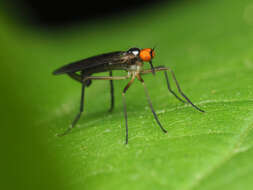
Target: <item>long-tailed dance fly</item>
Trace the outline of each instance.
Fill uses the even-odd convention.
[[[152,63],[152,59],[154,58],[155,54],[154,48],[150,48],[140,49],[135,47],[125,51],[119,51],[108,53],[103,54],[91,57],[75,62],[69,64],[62,67],[58,69],[53,72],[54,75],[65,74],[69,75],[73,79],[81,83],[81,94],[80,109],[78,113],[72,123],[70,127],[63,133],[57,136],[62,136],[67,134],[74,128],[80,117],[83,111],[84,103],[85,89],[91,85],[93,80],[109,80],[110,84],[111,101],[110,110],[111,112],[114,107],[114,91],[113,80],[121,80],[130,79],[127,84],[124,88],[122,93],[125,122],[126,135],[125,142],[127,145],[128,141],[128,130],[127,109],[126,105],[125,94],[136,78],[141,82],[144,88],[148,103],[150,108],[157,123],[163,132],[168,133],[163,127],[159,120],[151,102],[149,94],[143,79],[141,75],[152,73],[154,76],[156,72],[163,71],[166,79],[168,90],[180,101],[184,103],[189,103],[192,107],[201,112],[205,112],[204,111],[191,102],[191,101],[182,91],[177,80],[173,71],[169,67],[161,66],[154,67]],[[175,83],[178,91],[184,99],[180,98],[171,88],[168,77],[167,71],[170,72]],[[113,76],[112,72],[115,70],[123,70],[127,72],[127,76]],[[109,72],[109,76],[93,76],[94,73]],[[150,65],[150,69],[143,69],[144,62],[148,62]]]

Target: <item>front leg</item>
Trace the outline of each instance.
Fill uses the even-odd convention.
[[[175,94],[175,93],[171,88],[168,78],[167,71],[169,71],[170,72],[175,83],[178,91],[185,99],[189,104],[190,104],[196,109],[201,112],[205,112],[205,111],[199,108],[194,104],[191,101],[182,91],[179,84],[173,71],[171,68],[162,66],[159,66],[154,68],[155,72],[164,71],[164,73],[166,80],[169,91],[179,100],[183,102],[186,102],[184,101],[179,97]],[[147,74],[152,73],[152,70],[150,69],[146,70],[142,70],[140,74]]]
[[[168,76],[166,71],[168,70],[166,67],[160,66],[158,67],[156,67],[154,68],[155,72],[161,71],[165,71],[166,72],[164,72],[167,85],[168,89],[170,92],[171,93],[180,101],[184,103],[187,103],[178,96],[177,95],[171,88],[171,86],[169,82]],[[144,70],[140,73],[143,74],[147,74],[152,73],[154,72],[150,69],[146,70]]]

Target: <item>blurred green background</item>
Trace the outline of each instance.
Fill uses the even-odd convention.
[[[253,65],[253,2],[249,0],[206,0],[204,1],[183,1],[173,4],[164,2],[133,11],[129,14],[106,19],[99,19],[54,31],[33,27],[20,21],[24,18],[19,17],[3,4],[0,8],[0,14],[1,108],[2,131],[1,136],[1,189],[139,189],[176,189],[180,190],[215,189],[252,189],[253,167],[252,163],[253,151],[253,81],[252,77]],[[110,104],[109,81],[96,81],[87,89],[85,111],[76,128],[67,136],[59,138],[55,135],[64,131],[70,124],[79,108],[80,85],[66,76],[53,76],[52,71],[67,63],[97,54],[118,50],[125,50],[135,46],[142,48],[152,47],[156,44],[155,66],[162,65],[170,66],[174,70],[183,90],[194,103],[206,111],[203,115],[187,105],[183,105],[168,92],[163,74],[158,72],[155,76],[144,76],[155,109],[161,122],[168,133],[164,135],[157,125],[148,107],[142,86],[136,81],[126,94],[129,123],[129,145],[124,145],[125,131],[121,93],[127,81],[116,81],[115,86],[116,106],[114,112],[108,113]],[[118,71],[114,74],[124,75],[124,72]]]

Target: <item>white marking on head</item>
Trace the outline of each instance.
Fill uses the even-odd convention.
[[[131,53],[136,56],[138,56],[140,52],[140,49],[138,48],[130,48],[127,52],[127,53]]]
[[[136,57],[139,53],[139,51],[135,50],[137,51],[132,51],[132,52]]]

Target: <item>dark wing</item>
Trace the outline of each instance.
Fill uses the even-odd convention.
[[[116,51],[118,52],[113,52],[99,55],[88,58],[78,61],[71,63],[60,68],[54,71],[53,74],[56,75],[67,73],[76,72],[95,67],[105,65],[110,63],[112,64],[117,63],[118,59],[119,61],[124,52],[122,51]]]

